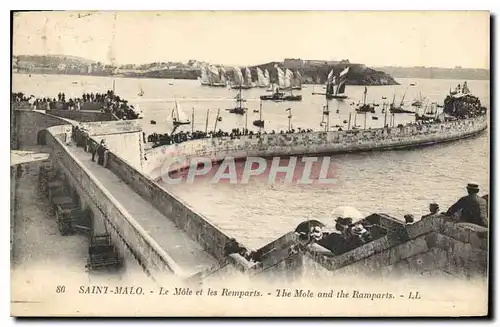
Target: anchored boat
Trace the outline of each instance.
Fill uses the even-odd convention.
[[[191,123],[186,114],[185,114],[177,100],[174,100],[174,107],[172,110],[171,114],[172,122],[175,128],[176,127],[182,125],[187,125]]]
[[[260,128],[264,128],[264,120],[262,118],[262,101],[260,104],[259,116],[259,120],[257,120],[253,121],[253,125]]]
[[[292,86],[291,81],[293,74],[290,70],[286,69],[286,73],[278,67],[276,67],[278,74],[278,86],[275,91],[272,95],[264,95],[260,96],[260,99],[266,101],[266,100],[273,101],[302,101],[302,95],[294,95]],[[286,95],[279,90],[289,90],[291,94]]]
[[[247,108],[245,107],[243,107],[243,103],[247,101],[243,99],[241,93],[241,89],[239,89],[239,92],[235,98],[236,100],[236,105],[235,107],[230,109],[225,109],[231,113],[235,114],[244,115],[247,110]]]
[[[407,110],[403,108],[404,103],[404,99],[406,95],[406,90],[405,92],[398,107],[395,103],[395,95],[393,96],[393,100],[391,104],[389,109],[390,113],[398,114],[399,113],[406,113],[413,114],[416,112],[409,110]]]
[[[354,110],[359,113],[375,113],[375,108],[371,105],[366,102],[367,94],[367,87],[365,87],[363,99],[363,104],[358,106],[359,107]]]
[[[245,74],[244,76],[240,68],[234,67],[233,70],[233,79],[230,84],[231,88],[234,89],[248,89],[253,88],[254,84],[252,83],[251,74],[249,67],[245,68]]]
[[[263,72],[259,67],[256,68],[258,80],[258,85],[256,85],[260,88],[268,88],[270,85],[270,80],[269,73],[267,69]]]

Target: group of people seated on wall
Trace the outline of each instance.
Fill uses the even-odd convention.
[[[435,217],[445,217],[445,218],[458,223],[472,225],[469,227],[478,226],[488,228],[488,194],[482,197],[478,195],[480,190],[478,183],[472,182],[467,184],[466,189],[468,194],[466,196],[462,197],[456,202],[445,212],[440,212],[439,204],[435,202],[430,203],[429,208],[429,213],[421,217],[421,219],[429,219]],[[404,216],[406,224],[411,224],[415,222],[414,216],[409,214]]]
[[[157,146],[176,144],[184,142],[190,140],[202,139],[207,138],[213,138],[225,136],[226,133],[220,130],[215,133],[211,131],[207,133],[200,131],[187,132],[181,131],[173,134],[165,133],[163,134],[153,133],[147,136],[147,141],[154,144],[152,147],[159,147]]]
[[[105,155],[107,150],[105,139],[101,139],[100,143],[98,144],[91,138],[88,132],[83,125],[79,125],[75,126],[73,124],[72,128],[72,132],[71,136],[77,147],[80,147],[84,149],[84,151],[93,154],[91,159],[94,163],[97,155],[97,164],[105,167]]]
[[[357,209],[352,207],[339,207],[332,212],[331,217],[335,224],[335,229],[331,232],[325,231],[325,225],[317,220],[309,220],[299,224],[295,230],[298,242],[304,246],[316,244],[329,251],[334,255],[339,255],[352,250],[381,237],[387,234],[386,230],[380,226],[368,223]],[[488,196],[479,197],[479,184],[470,182],[466,187],[468,195],[462,197],[445,212],[440,212],[438,204],[434,202],[429,205],[430,213],[422,216],[421,220],[431,219],[439,217],[458,224],[462,227],[468,228],[480,232],[488,231]],[[234,238],[225,247],[226,254],[237,253],[250,261],[260,261],[259,253],[255,251],[249,251],[238,243]],[[406,226],[414,224],[415,220],[413,215],[404,215],[405,223],[401,230],[406,230]],[[290,253],[294,253],[295,245]]]
[[[237,139],[242,136],[251,135],[260,135],[260,132],[254,132],[245,128],[234,128],[229,132],[225,132],[219,129],[216,133],[212,131],[208,132],[199,131],[189,132],[180,131],[173,134],[164,133],[164,134],[153,133],[147,136],[147,142],[153,143],[152,148],[165,145],[178,144],[190,140],[209,138],[229,137],[232,139]],[[293,129],[289,131],[280,130],[279,134],[302,133],[312,132],[312,129],[304,129],[298,128],[297,130]],[[277,134],[275,130],[273,130],[269,133],[264,131],[262,134]]]

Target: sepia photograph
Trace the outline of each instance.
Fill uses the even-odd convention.
[[[299,317],[483,317],[489,315],[489,216],[491,127],[490,11],[271,11],[11,11],[10,178],[10,312],[13,317]]]

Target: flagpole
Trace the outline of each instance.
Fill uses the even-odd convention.
[[[259,129],[259,134],[261,134],[262,127],[263,123],[262,118],[262,101],[260,101],[259,119],[260,120]]]
[[[214,134],[216,133],[217,125],[219,117],[220,112],[220,108],[218,108],[217,115],[215,121],[214,130]]]
[[[209,133],[208,132],[208,127],[209,113],[210,109],[207,109],[206,122],[205,130],[205,134]]]
[[[388,111],[386,107],[386,103],[384,102],[383,102],[384,118],[384,128],[386,127],[387,111]]]
[[[191,119],[192,131],[190,132],[194,133],[194,106],[192,109],[192,121]]]
[[[247,128],[248,118],[248,110],[246,110],[245,113],[245,128],[244,135],[246,135]]]

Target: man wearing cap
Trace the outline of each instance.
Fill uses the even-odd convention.
[[[432,202],[429,206],[429,209],[430,213],[422,216],[421,219],[433,217],[439,214],[439,206],[436,202]]]
[[[482,198],[478,196],[479,188],[478,183],[469,183],[467,186],[468,195],[461,198],[454,204],[450,207],[446,213],[446,215],[450,216],[460,212],[459,217],[459,222],[463,222],[470,223],[485,227],[488,227],[487,214],[487,208],[486,201]]]

